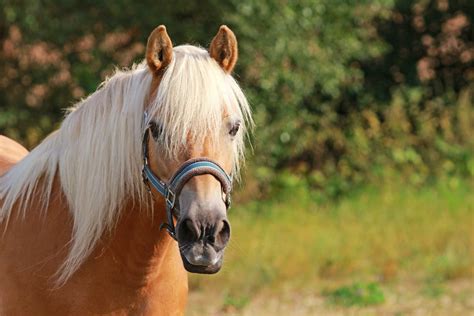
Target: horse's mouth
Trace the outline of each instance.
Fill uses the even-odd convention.
[[[181,252],[180,252],[184,267],[188,272],[202,274],[214,274],[220,271],[220,270],[222,266],[223,258],[223,254],[220,255],[215,262],[212,262],[208,264],[192,264],[186,257],[186,255]]]
[[[189,272],[203,274],[214,274],[220,271],[222,265],[226,246],[229,240],[230,234],[230,226],[227,220],[220,217],[210,224],[205,221],[193,221],[188,219],[178,222],[177,227],[177,239],[179,251],[181,256],[184,268]]]

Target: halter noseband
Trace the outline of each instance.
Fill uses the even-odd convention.
[[[149,125],[147,111],[144,114],[144,123],[147,124],[144,132],[142,144],[143,158],[142,178],[149,192],[151,193],[150,184],[165,198],[166,210],[168,223],[162,223],[160,229],[165,228],[173,239],[177,240],[176,232],[173,217],[173,212],[177,209],[176,204],[182,189],[189,180],[196,176],[208,174],[212,175],[220,182],[226,207],[229,210],[231,202],[232,177],[227,174],[224,169],[215,162],[209,159],[204,157],[189,159],[182,164],[167,183],[154,174],[149,165],[148,158],[148,144],[150,124]]]

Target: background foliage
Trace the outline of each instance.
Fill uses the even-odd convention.
[[[240,60],[236,73],[252,103],[257,124],[249,166],[255,176],[248,177],[243,194],[250,199],[272,195],[295,185],[303,185],[313,189],[316,197],[338,197],[360,183],[374,182],[393,174],[400,176],[407,182],[418,185],[436,178],[472,177],[474,173],[474,114],[472,106],[474,69],[474,34],[473,29],[474,1],[425,0],[409,1],[405,0],[341,1],[316,0],[284,1],[229,0],[225,2],[211,0],[192,2],[180,0],[171,2],[141,1],[137,3],[127,0],[105,2],[68,0],[60,1],[3,0],[0,13],[0,131],[31,148],[59,125],[65,108],[93,91],[115,66],[126,67],[142,59],[147,36],[156,25],[165,23],[174,42],[207,45],[221,23],[228,24],[238,36],[240,47]]]

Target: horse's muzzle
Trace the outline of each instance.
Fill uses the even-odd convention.
[[[223,260],[224,250],[230,238],[230,225],[226,219],[219,219],[210,223],[208,221],[197,221],[187,218],[179,222],[177,228],[177,238],[181,255],[185,269],[190,272],[197,273],[211,274],[219,271],[222,265]]]

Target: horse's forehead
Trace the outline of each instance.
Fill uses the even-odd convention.
[[[219,139],[215,139],[215,137],[212,137],[210,132],[209,135],[203,135],[202,140],[203,141],[196,141],[196,137],[193,137],[191,130],[188,134],[186,144],[183,144],[183,145],[187,151],[196,153],[200,152],[211,153],[211,152],[219,149],[219,146],[216,146],[216,142],[219,142]],[[219,133],[220,136],[223,133]]]

